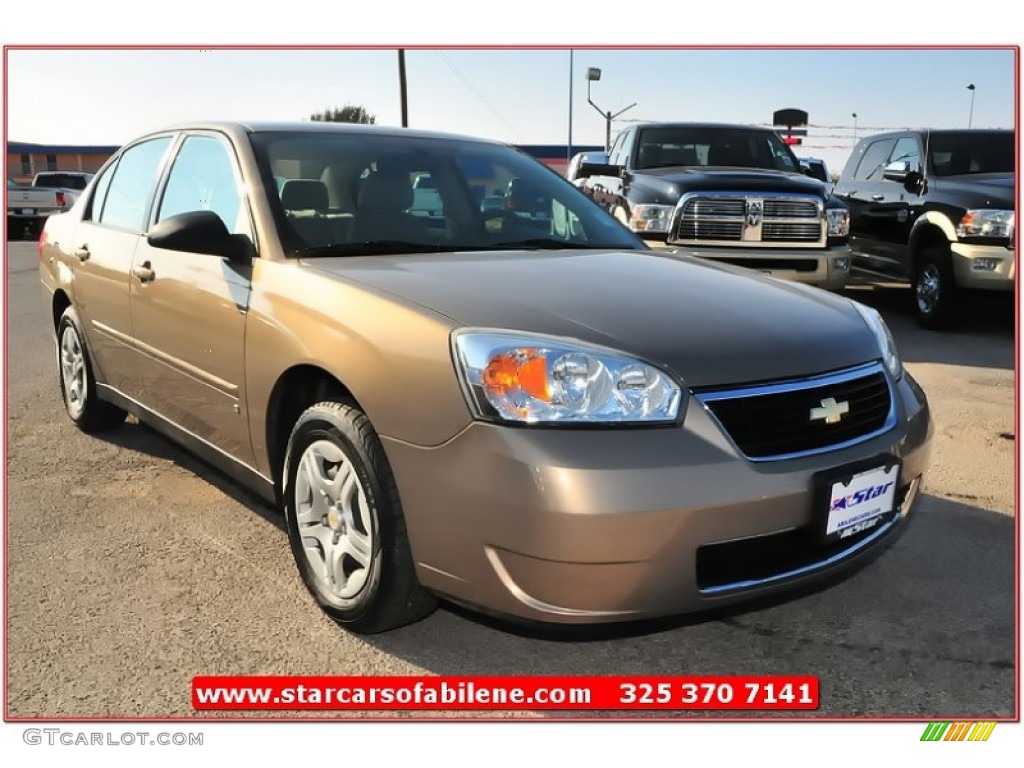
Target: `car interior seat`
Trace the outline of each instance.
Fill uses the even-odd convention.
[[[342,241],[328,220],[329,198],[326,186],[322,181],[315,179],[289,179],[283,182],[280,193],[282,205],[289,223],[297,234],[310,246],[317,246]]]
[[[369,241],[396,240],[420,243],[429,242],[429,229],[420,218],[407,211],[413,203],[414,193],[409,171],[396,167],[383,167],[378,162],[378,169],[363,179],[358,192],[356,212],[352,228],[351,239],[356,242]]]

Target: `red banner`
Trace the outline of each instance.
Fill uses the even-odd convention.
[[[421,710],[425,711],[478,710],[547,710],[586,711],[637,710],[679,711],[736,710],[815,710],[819,703],[818,678],[811,676],[683,676],[661,677],[633,676],[398,676],[394,677],[292,676],[198,676],[192,680],[192,706],[198,710],[262,711],[267,710]]]

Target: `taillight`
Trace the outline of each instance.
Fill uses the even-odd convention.
[[[59,208],[64,208],[66,204],[66,197],[64,191],[56,191],[56,201]]]
[[[38,244],[38,254],[40,259],[42,259],[44,249],[48,241],[46,232],[44,228],[40,233]]]

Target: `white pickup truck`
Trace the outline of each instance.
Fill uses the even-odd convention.
[[[7,201],[7,239],[15,239],[26,234],[34,235],[41,231],[43,224],[48,216],[67,211],[73,203],[71,196],[63,190],[40,187],[31,187],[19,185],[11,179],[7,179],[6,197]]]

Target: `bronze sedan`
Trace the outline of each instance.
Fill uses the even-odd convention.
[[[201,124],[152,133],[125,146],[108,162],[70,212],[50,218],[39,242],[40,273],[57,341],[59,378],[67,413],[86,432],[117,427],[129,411],[283,508],[298,572],[321,607],[344,627],[363,633],[385,631],[428,615],[440,596],[520,619],[575,623],[621,621],[704,609],[821,579],[874,553],[901,529],[925,470],[931,427],[926,397],[903,367],[879,314],[842,297],[733,268],[652,251],[566,181],[512,148],[480,140],[368,126]]]

